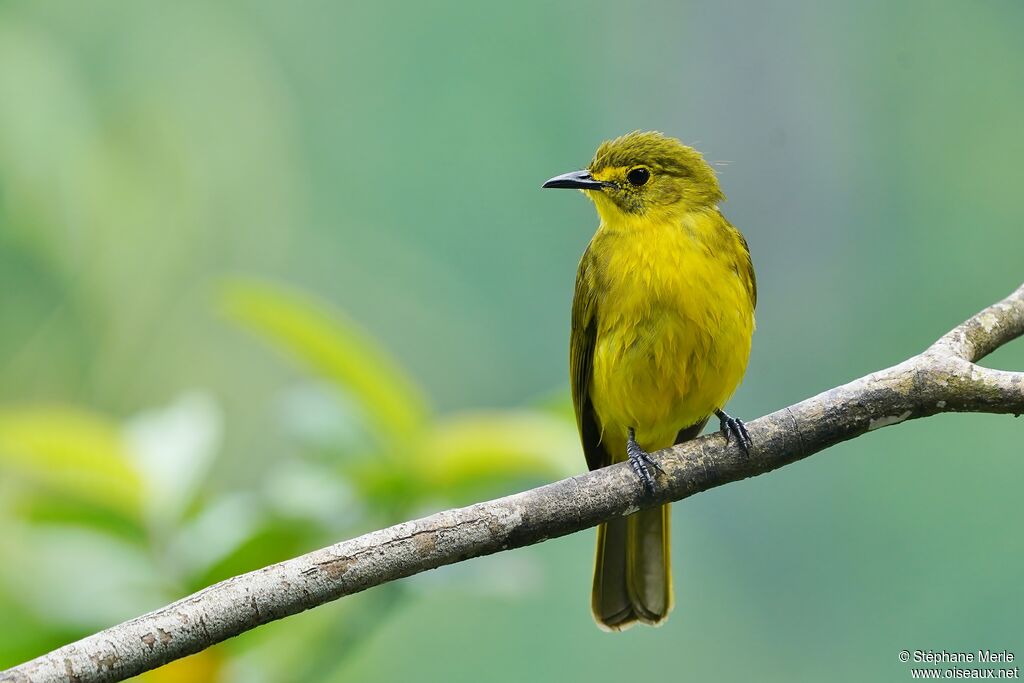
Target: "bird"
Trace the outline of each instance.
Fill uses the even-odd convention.
[[[661,468],[649,453],[698,437],[712,415],[727,443],[734,439],[748,455],[752,444],[744,422],[725,413],[725,405],[739,385],[747,367],[755,324],[757,285],[747,240],[724,216],[718,206],[725,198],[713,169],[698,151],[663,133],[635,131],[601,144],[587,168],[552,177],[542,187],[581,190],[595,205],[600,222],[579,263],[572,306],[570,342],[570,383],[577,424],[588,467],[592,470],[627,460],[646,494],[654,491]],[[668,503],[599,525],[590,608],[598,627],[619,632],[637,623],[661,625],[675,604],[670,564]]]

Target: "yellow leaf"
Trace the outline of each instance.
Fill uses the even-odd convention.
[[[27,408],[0,410],[0,469],[5,469],[41,487],[130,514],[134,518],[139,516],[141,479],[128,458],[117,427],[101,417],[69,408]]]
[[[230,317],[303,362],[313,371],[341,386],[359,401],[376,428],[385,436],[409,437],[421,430],[426,417],[425,403],[419,390],[400,366],[381,350],[379,345],[342,314],[304,293],[266,282],[232,281],[222,291],[222,305]]]
[[[417,463],[425,480],[440,488],[460,485],[475,479],[523,476],[560,477],[579,472],[584,464],[573,424],[539,412],[521,411],[459,413],[441,422],[427,438]]]

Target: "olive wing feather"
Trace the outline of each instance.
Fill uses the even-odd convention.
[[[573,402],[579,431],[588,466],[591,470],[610,465],[610,459],[601,444],[601,431],[590,397],[590,391],[593,369],[593,359],[598,327],[598,304],[591,256],[588,249],[581,260],[577,275],[572,311],[570,343],[570,377]]]

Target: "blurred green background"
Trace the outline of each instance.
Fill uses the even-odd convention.
[[[0,5],[0,561],[0,667],[8,666],[237,573],[429,511],[514,491],[584,469],[568,407],[566,352],[574,268],[597,220],[582,196],[539,191],[543,179],[585,165],[599,141],[638,128],[663,130],[697,146],[717,168],[729,199],[724,211],[749,239],[759,279],[758,327],[749,371],[729,410],[749,419],[914,354],[961,319],[1008,293],[1023,280],[1024,8],[1018,2],[552,3],[528,0],[511,3],[176,2],[5,2]],[[587,532],[388,585],[258,630],[145,677],[152,681],[906,680],[899,649],[1008,649],[1024,656],[1024,535],[1020,534],[1024,423],[1007,417],[949,415],[871,434],[773,474],[716,489],[675,506],[673,525],[678,605],[667,626],[610,636],[595,629],[587,609],[594,534]],[[985,362],[1024,369],[1024,343],[1016,343]]]

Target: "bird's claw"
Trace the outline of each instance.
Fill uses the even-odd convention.
[[[653,493],[655,488],[655,478],[651,470],[664,474],[664,469],[644,450],[636,443],[634,431],[631,427],[628,431],[628,437],[626,450],[631,468],[638,478],[645,493]]]
[[[753,445],[745,424],[742,420],[730,416],[722,410],[716,410],[715,413],[720,421],[720,431],[723,435],[728,446],[731,442],[734,436],[738,444],[744,453],[749,455],[751,446]]]

